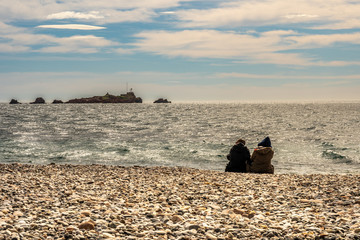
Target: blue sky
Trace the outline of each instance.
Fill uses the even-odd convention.
[[[215,102],[268,101],[360,100],[360,2],[351,0],[289,0],[238,0],[233,1],[221,0],[194,1],[190,0],[152,0],[147,1],[133,0],[102,1],[88,0],[0,0],[0,101],[7,102],[13,97],[24,103],[42,95],[48,102],[54,99],[67,100],[71,98],[103,95],[107,92],[115,95],[126,92],[126,85],[134,89],[135,94],[150,102],[159,97],[163,97],[180,102],[210,101]]]

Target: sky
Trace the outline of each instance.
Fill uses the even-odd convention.
[[[200,1],[182,0],[27,0],[0,0],[0,102],[9,102],[13,97],[21,102],[32,101],[38,96],[50,101],[54,99],[68,100],[72,98],[109,94],[118,95],[131,89],[147,103],[161,97],[177,102],[233,102],[256,101],[287,101],[360,100],[360,1],[350,0],[206,0]]]

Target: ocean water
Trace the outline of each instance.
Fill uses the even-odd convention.
[[[323,173],[335,173],[339,174],[360,173],[360,103],[283,103],[255,104],[242,104],[86,104],[36,105],[24,104],[20,105],[0,104],[0,163],[16,162],[38,164],[101,164],[130,166],[134,165],[145,166],[180,166],[223,171],[228,161],[225,157],[237,139],[241,137],[247,141],[247,145],[251,152],[266,135],[271,138],[275,154],[272,162],[275,168],[275,173],[296,173],[300,174]]]

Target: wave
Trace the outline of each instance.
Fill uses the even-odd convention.
[[[324,150],[322,154],[323,157],[333,160],[337,163],[341,163],[352,164],[353,162],[352,160],[345,156],[335,152],[333,150],[327,149],[329,150]]]

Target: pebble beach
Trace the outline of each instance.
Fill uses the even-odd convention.
[[[75,239],[79,240],[94,239],[360,239],[360,174],[339,175],[254,174],[234,173],[178,167],[131,167],[96,165],[54,165],[0,164],[0,239]]]

